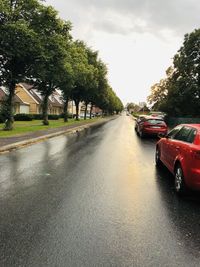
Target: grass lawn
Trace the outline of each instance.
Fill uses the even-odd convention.
[[[0,138],[3,137],[9,137],[27,133],[32,132],[43,130],[47,129],[60,127],[62,126],[77,125],[85,121],[82,119],[78,120],[80,121],[76,121],[73,119],[68,119],[70,120],[66,123],[62,120],[64,119],[60,119],[58,120],[49,120],[49,125],[47,126],[43,126],[42,121],[38,120],[28,121],[18,121],[14,122],[14,129],[11,131],[5,131],[3,130],[4,124],[0,124]],[[92,119],[87,119],[85,122],[86,124],[92,122],[99,120],[99,118],[94,118]]]

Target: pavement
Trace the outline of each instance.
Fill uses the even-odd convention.
[[[116,118],[117,117],[114,117],[110,118],[103,118],[96,122],[91,122],[85,121],[81,123],[77,126],[77,124],[66,126],[37,131],[15,136],[9,137],[4,137],[0,138],[0,154],[5,153],[18,148],[36,143],[44,140],[58,136],[64,134],[70,134],[72,133],[81,131],[87,128],[102,124],[103,124],[108,121]]]

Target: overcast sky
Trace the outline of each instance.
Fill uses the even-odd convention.
[[[101,58],[107,64],[109,72],[108,78],[111,85],[117,94],[125,104],[128,102],[139,102],[146,101],[146,97],[149,95],[151,86],[165,76],[165,71],[172,63],[172,58],[183,43],[184,34],[192,31],[200,26],[200,0],[170,0],[166,1],[162,0],[75,0],[71,1],[65,0],[46,0],[47,4],[54,6],[59,12],[60,15],[63,19],[72,21],[73,27],[72,34],[74,38],[84,40],[89,46],[98,51]]]

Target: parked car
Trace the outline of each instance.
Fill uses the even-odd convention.
[[[136,121],[135,125],[135,129],[137,133],[141,138],[147,135],[152,135],[165,134],[163,135],[167,134],[168,130],[168,128],[165,122],[162,118],[157,117],[147,116],[143,115],[145,116],[140,116]]]
[[[184,194],[188,189],[200,190],[200,124],[183,124],[179,125],[173,129],[164,137],[159,140],[156,146],[156,153],[155,160],[157,165],[164,164],[175,177],[175,191],[180,194]]]
[[[138,134],[138,127],[139,123],[148,115],[139,115],[141,116],[137,116],[139,117],[135,119],[135,129]]]

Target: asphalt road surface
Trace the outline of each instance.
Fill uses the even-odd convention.
[[[72,136],[62,136],[0,156],[0,266],[56,267],[77,266],[130,266],[137,267],[178,266],[185,267],[200,266],[200,194],[191,195],[180,200],[173,191],[173,176],[165,169],[156,170],[154,163],[155,139],[146,139],[142,140],[136,136],[134,129],[134,120],[129,116],[121,116],[116,119],[103,125]]]

